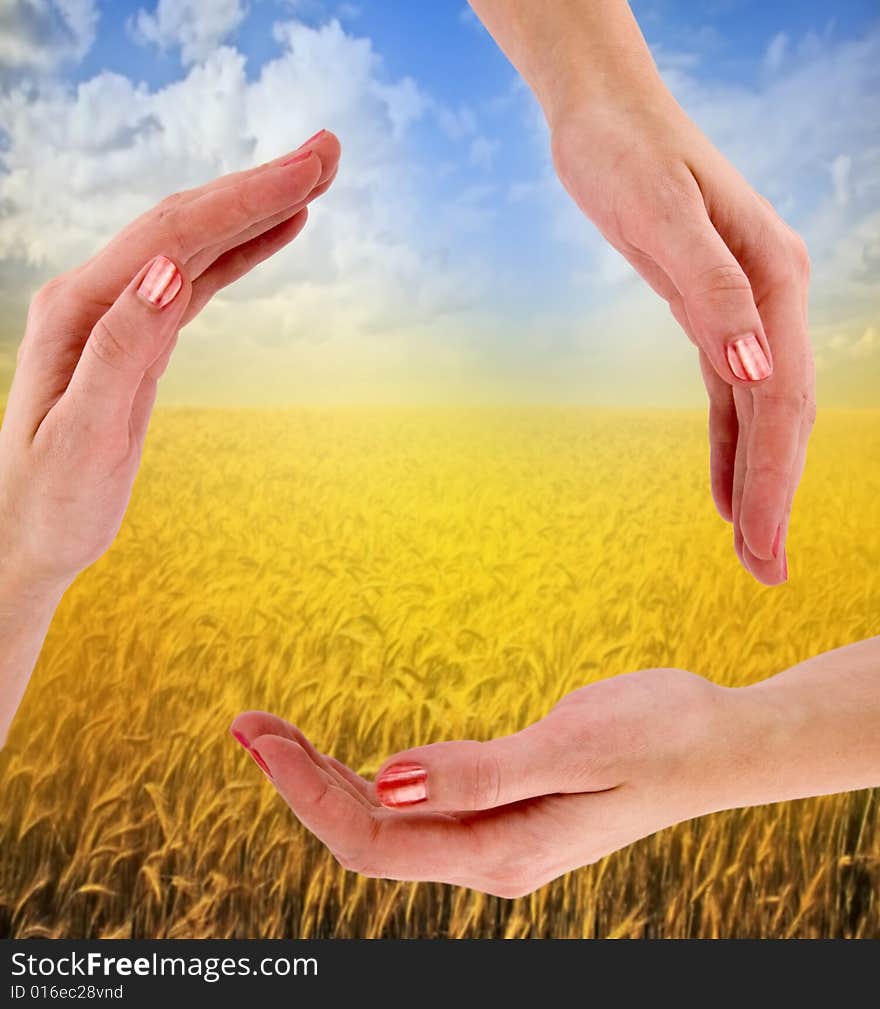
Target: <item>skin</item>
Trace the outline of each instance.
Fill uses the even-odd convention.
[[[810,266],[806,245],[692,123],[664,85],[629,7],[623,0],[554,0],[552,7],[527,0],[471,0],[471,6],[539,99],[550,129],[553,159],[560,179],[580,209],[665,301],[699,354],[699,364],[710,402],[711,489],[719,515],[733,525],[735,551],[744,567],[759,581],[774,586],[789,577],[785,547],[794,496],[804,465],[808,440],[815,418],[814,370],[808,332],[807,305]],[[761,382],[744,381],[732,371],[724,348],[743,333],[754,333],[772,363],[772,375]]]
[[[649,669],[601,681],[569,694],[542,720],[513,735],[486,742],[446,741],[403,751],[385,761],[374,782],[318,750],[297,727],[271,714],[251,711],[238,717],[231,728],[235,738],[246,746],[300,821],[327,846],[342,866],[366,876],[452,883],[509,899],[525,895],[553,879],[675,823],[716,811],[880,785],[880,638],[874,638],[811,659],[754,686],[731,689],[679,669]],[[423,769],[427,799],[404,807],[383,806],[382,773],[403,763]]]
[[[250,171],[228,175],[196,189],[174,194],[131,224],[90,261],[45,285],[33,298],[0,436],[0,745],[4,744],[56,606],[74,578],[107,550],[119,530],[130,497],[160,379],[168,365],[180,331],[216,293],[289,244],[305,226],[309,204],[334,182],[340,153],[338,140],[325,130],[308,142],[298,162],[284,165],[291,153]],[[181,272],[180,293],[160,309],[138,296],[138,285],[157,255],[168,257]]]

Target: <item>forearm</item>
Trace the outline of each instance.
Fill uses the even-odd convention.
[[[655,91],[663,86],[647,45],[628,4],[623,0],[556,0],[551,4],[536,3],[532,0],[470,0],[471,6],[504,53],[530,86],[538,99],[552,128],[570,107],[586,101],[597,101],[610,94],[637,99],[648,90]]]
[[[41,649],[53,615],[63,592],[62,587],[29,584],[24,580],[14,576],[0,567],[0,749],[5,745],[10,726],[24,694]]]
[[[880,636],[811,658],[759,684],[731,691],[732,713],[747,728],[739,737],[742,743],[737,762],[736,805],[752,805],[880,786]]]

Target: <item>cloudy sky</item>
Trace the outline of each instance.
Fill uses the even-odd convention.
[[[79,262],[134,216],[168,193],[283,153],[323,126],[338,132],[345,150],[339,180],[294,246],[216,302],[187,331],[162,392],[165,403],[410,402],[504,401],[692,405],[703,402],[693,352],[666,309],[577,213],[552,175],[545,130],[533,100],[462,1],[329,0],[0,0],[0,401],[7,386],[30,292],[46,278]],[[880,21],[875,0],[788,3],[783,0],[642,0],[633,5],[668,83],[696,121],[809,242],[814,264],[812,319],[822,403],[880,406]]]

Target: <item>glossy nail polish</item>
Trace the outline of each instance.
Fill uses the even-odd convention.
[[[234,729],[231,733],[234,739],[245,748],[263,772],[271,779],[272,777],[271,772],[266,762],[256,749],[251,746],[250,743],[242,733]]]
[[[393,807],[411,806],[427,800],[426,769],[420,765],[413,763],[399,763],[386,768],[376,780],[377,797],[383,805]]]
[[[774,559],[778,557],[781,538],[782,528],[780,523],[777,529],[772,546],[772,555]]]
[[[736,377],[743,381],[760,381],[769,376],[772,370],[764,350],[754,334],[750,333],[736,339],[729,343],[726,350],[729,366]]]
[[[163,308],[171,302],[179,292],[182,286],[182,277],[176,265],[167,257],[160,255],[154,260],[137,289],[138,295],[154,307]]]
[[[295,155],[281,163],[279,167],[283,167],[304,162],[306,160],[314,153],[310,150],[308,150]]]
[[[271,779],[272,775],[268,765],[264,759],[254,747],[249,747],[249,753],[257,764],[266,775]]]

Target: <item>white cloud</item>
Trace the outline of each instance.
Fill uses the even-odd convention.
[[[316,29],[294,21],[276,28],[283,51],[248,81],[243,55],[225,46],[190,67],[183,78],[157,91],[107,72],[75,88],[47,85],[37,92],[20,86],[0,97],[0,117],[10,137],[0,184],[0,300],[21,296],[23,274],[36,283],[85,259],[126,223],[170,192],[199,184],[219,174],[267,161],[325,126],[336,131],[343,140],[343,164],[334,189],[314,207],[313,220],[294,248],[261,267],[254,275],[225,292],[194,327],[178,356],[194,367],[219,340],[235,354],[254,339],[277,348],[299,345],[303,372],[314,367],[332,382],[334,365],[346,373],[407,366],[423,333],[476,302],[484,272],[480,264],[449,261],[429,207],[423,207],[415,191],[419,165],[407,160],[408,129],[434,106],[411,79],[386,80],[371,41],[352,37],[335,20]],[[428,349],[451,367],[469,338],[435,339]],[[326,67],[346,67],[328,87]]]
[[[860,39],[847,42],[809,36],[792,48],[776,74],[753,85],[714,81],[675,58],[668,64],[659,53],[659,67],[670,88],[698,125],[745,176],[807,240],[813,261],[811,312],[817,327],[831,330],[842,321],[877,319],[880,291],[880,120],[876,115],[876,69],[880,62],[880,29],[874,28]],[[573,273],[578,287],[588,290],[591,297],[614,297],[618,274],[609,266],[603,240],[587,224],[554,179],[548,157],[544,186],[553,212],[550,218],[555,235],[581,251],[582,260]],[[523,115],[541,149],[547,151],[547,132],[531,101]]]
[[[159,0],[153,14],[140,8],[130,23],[133,38],[143,44],[156,44],[162,51],[179,47],[181,60],[186,65],[206,59],[218,46],[232,35],[245,18],[248,10],[244,0],[211,0],[207,3],[202,0]]]
[[[774,36],[769,44],[765,53],[764,62],[765,67],[771,71],[776,71],[780,69],[789,46],[790,38],[785,32],[781,32]]]
[[[96,0],[4,0],[0,7],[0,82],[29,71],[48,72],[64,62],[81,60],[93,45],[99,15]]]

